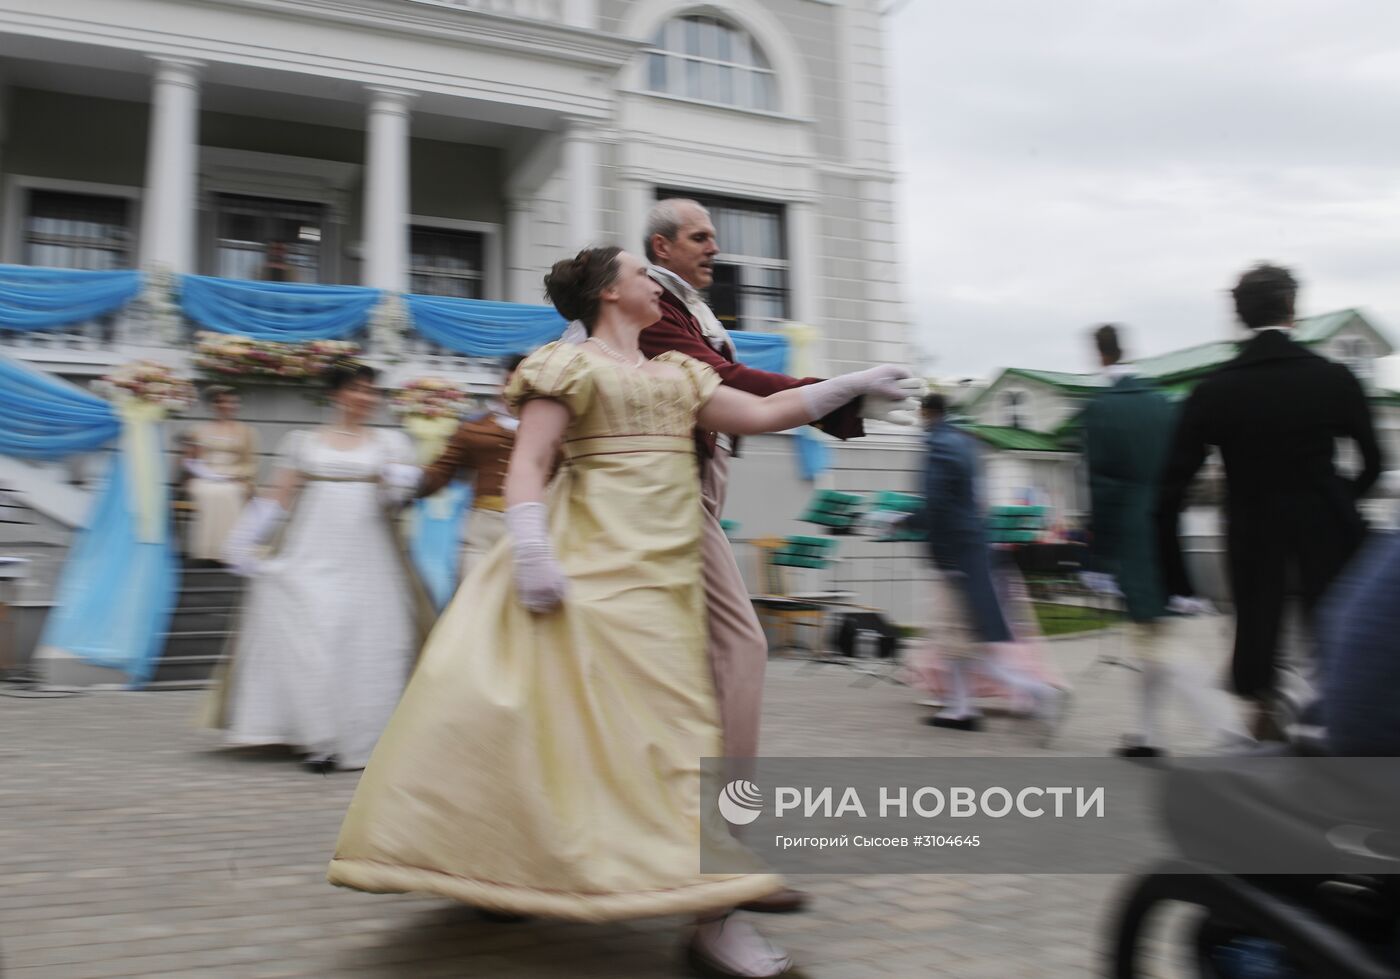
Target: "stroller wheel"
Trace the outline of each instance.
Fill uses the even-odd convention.
[[[1220,920],[1207,913],[1199,923],[1195,931],[1193,943],[1195,954],[1195,963],[1199,979],[1228,979],[1218,968],[1217,956],[1220,949],[1226,947],[1233,941],[1246,936],[1237,927]]]

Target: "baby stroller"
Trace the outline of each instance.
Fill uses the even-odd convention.
[[[1146,977],[1143,939],[1154,914],[1175,901],[1199,909],[1187,946],[1187,974],[1206,979],[1400,979],[1400,860],[1395,874],[1357,873],[1238,875],[1220,872],[1218,863],[1230,860],[1220,848],[1240,844],[1240,833],[1223,833],[1196,846],[1188,844],[1186,860],[1166,862],[1132,882],[1110,928],[1110,975],[1116,979]],[[1241,796],[1235,827],[1251,827],[1266,835],[1278,828],[1259,825],[1278,810],[1278,825],[1309,826],[1309,818],[1297,816],[1311,807],[1318,797],[1305,793],[1280,795],[1261,807],[1259,796]],[[1302,758],[1326,756],[1325,738],[1318,729],[1297,725],[1289,742],[1254,754]],[[1298,847],[1310,847],[1329,866],[1346,867],[1346,844],[1329,833],[1311,832],[1297,840]],[[1168,780],[1167,823],[1201,817],[1180,805],[1173,811]],[[1392,807],[1383,802],[1372,825],[1389,832],[1396,823],[1385,821]],[[1322,851],[1335,846],[1335,857]]]

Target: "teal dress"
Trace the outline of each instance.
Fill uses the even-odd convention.
[[[1082,415],[1082,425],[1091,499],[1090,552],[1094,569],[1114,576],[1123,595],[1130,620],[1148,623],[1164,615],[1166,598],[1157,540],[1156,518],[1159,479],[1172,441],[1177,411],[1165,395],[1150,382],[1134,376],[1122,377],[1091,401]]]

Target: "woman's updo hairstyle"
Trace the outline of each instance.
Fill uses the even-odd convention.
[[[583,249],[574,258],[557,261],[544,278],[546,294],[557,310],[567,320],[581,322],[590,333],[600,312],[600,296],[616,279],[619,272],[618,257],[622,249],[616,246]]]
[[[378,379],[378,371],[372,366],[350,358],[343,358],[335,362],[325,373],[325,382],[329,391],[333,393],[341,390],[357,380],[365,379],[372,384]]]

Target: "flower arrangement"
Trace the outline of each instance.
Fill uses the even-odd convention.
[[[193,405],[197,397],[195,389],[191,382],[176,375],[171,368],[155,362],[143,360],[123,365],[93,384],[94,389],[111,401],[137,401],[161,407],[170,412],[182,411]]]
[[[391,410],[400,417],[445,418],[457,418],[465,412],[471,403],[471,398],[463,391],[448,381],[436,378],[419,378],[410,381],[394,392],[390,404]]]
[[[317,382],[337,363],[355,356],[359,351],[359,345],[349,341],[317,340],[295,343],[262,341],[240,336],[202,331],[197,337],[195,364],[201,372],[212,378],[231,381],[272,380]]]

